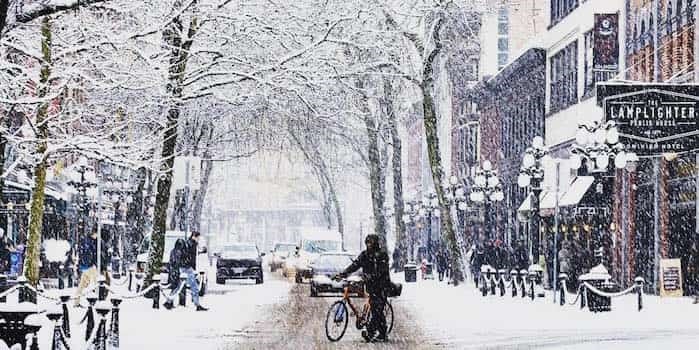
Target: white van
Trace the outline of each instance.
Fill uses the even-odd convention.
[[[295,268],[295,279],[296,283],[302,283],[304,279],[308,279],[312,278],[310,264],[323,253],[334,252],[342,252],[342,240],[341,236],[338,232],[330,230],[324,230],[312,229],[302,233],[301,238],[298,243],[297,250]]]

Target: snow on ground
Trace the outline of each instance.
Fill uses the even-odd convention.
[[[158,310],[151,309],[152,300],[143,298],[126,300],[121,304],[120,319],[120,349],[194,349],[198,350],[221,349],[239,331],[260,318],[262,308],[267,305],[286,302],[291,284],[279,279],[268,279],[261,285],[255,285],[253,281],[229,281],[225,286],[215,285],[212,280],[207,295],[201,299],[201,304],[211,309],[205,312],[197,312],[188,297],[186,308],[178,307],[170,311],[162,307]],[[72,334],[71,349],[84,350],[85,324],[78,325],[87,309],[69,307]],[[40,333],[40,341],[41,349],[51,349],[50,343],[53,330],[51,322],[41,316],[44,326]],[[40,309],[55,307],[45,299],[40,298]],[[16,301],[16,295],[12,295],[7,298],[10,305]],[[59,295],[59,290],[50,290],[51,295]],[[126,294],[132,294],[125,290],[125,287],[117,287]]]
[[[604,313],[593,313],[579,308],[579,303],[573,306],[554,304],[550,292],[547,297],[534,300],[518,297],[482,296],[470,281],[458,287],[448,286],[444,281],[420,280],[416,283],[404,284],[403,295],[399,298],[400,302],[411,306],[419,324],[423,326],[423,331],[431,343],[449,348],[470,349],[536,349],[540,348],[559,349],[660,349],[686,349],[699,347],[699,305],[693,305],[690,298],[663,299],[653,296],[644,296],[644,309],[638,312],[635,295],[617,298],[612,301],[613,311]],[[394,281],[402,281],[402,275],[395,275]]]

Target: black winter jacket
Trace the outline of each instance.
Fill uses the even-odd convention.
[[[371,253],[365,250],[360,253],[356,260],[342,272],[347,275],[357,271],[361,268],[365,278],[366,287],[369,294],[376,295],[383,295],[390,282],[389,267],[389,261],[388,254],[383,250],[379,250]]]

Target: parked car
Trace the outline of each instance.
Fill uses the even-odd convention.
[[[169,261],[170,253],[174,247],[177,240],[180,239],[186,240],[188,238],[184,231],[166,231],[164,239],[164,245],[161,269],[161,283],[168,281],[167,275],[169,270]],[[199,294],[203,296],[208,286],[208,281],[207,268],[209,265],[207,255],[207,250],[206,241],[200,238],[197,259],[197,267],[198,271],[197,278],[203,278],[203,281],[199,281],[201,288]],[[138,248],[136,268],[136,272],[145,272],[148,262],[151,244],[151,234],[149,233],[142,240]]]
[[[238,243],[224,246],[221,252],[217,253],[216,272],[216,284],[225,284],[227,279],[254,279],[257,284],[262,284],[264,280],[262,265],[262,258],[265,254],[260,252],[255,244],[251,243]]]
[[[341,272],[351,264],[355,255],[344,252],[338,252],[336,253],[325,253],[320,255],[311,265],[310,297],[315,297],[322,293],[334,293],[343,291],[343,285],[338,281],[332,280],[332,277]],[[349,276],[348,280],[355,282],[355,286],[361,286],[362,279],[360,273],[356,272]]]
[[[310,264],[318,258],[323,253],[342,252],[342,240],[340,234],[334,231],[325,230],[315,231],[312,230],[303,234],[298,245],[298,251],[295,255],[295,259],[294,274],[296,283],[301,283],[306,279],[310,279],[311,275]]]
[[[291,243],[275,243],[274,247],[271,251],[271,256],[269,260],[270,271],[273,272],[282,267],[283,263],[289,255],[290,252],[294,252],[297,244]]]

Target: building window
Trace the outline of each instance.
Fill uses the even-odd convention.
[[[502,22],[499,22],[498,25],[498,34],[501,35],[508,35],[508,22],[506,21]]]
[[[577,78],[577,64],[578,42],[576,40],[558,52],[550,58],[550,72],[551,80],[550,87],[551,91],[550,96],[550,112],[554,113],[578,102]]]
[[[499,69],[501,69],[506,65],[508,60],[508,56],[507,53],[499,53],[498,56],[498,61]]]
[[[594,46],[593,35],[593,31],[591,30],[586,32],[584,36],[584,40],[585,44],[584,49],[584,68],[585,72],[584,87],[584,95],[586,95],[592,91],[595,83],[593,71]]]
[[[502,38],[502,37],[498,39],[498,51],[505,52],[509,51],[508,50],[508,38],[506,37]]]
[[[579,6],[579,0],[550,0],[551,11],[551,27],[558,23]]]

